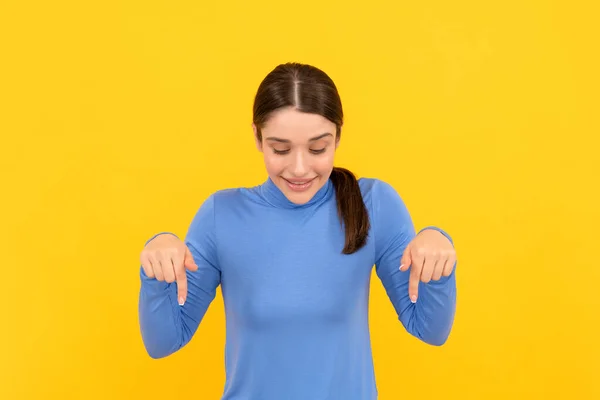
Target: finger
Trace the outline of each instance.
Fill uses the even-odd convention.
[[[179,250],[176,250],[169,254],[172,260],[175,279],[177,276],[177,271],[185,269],[184,268],[184,253],[183,249]]]
[[[188,247],[186,245],[185,258],[184,263],[185,267],[191,271],[197,271],[198,267],[194,260],[193,256],[190,251]]]
[[[439,259],[439,254],[437,252],[426,255],[421,276],[421,281],[427,284],[431,280],[434,270]]]
[[[424,259],[421,255],[412,255],[411,257],[412,261],[409,280],[409,296],[412,302],[415,303],[418,297],[418,289],[422,271]]]
[[[187,277],[185,268],[182,267],[175,270],[177,286],[178,300],[179,306],[183,306],[187,298]]]
[[[407,271],[411,264],[410,250],[411,251],[410,247],[410,243],[406,248],[401,259],[401,263],[400,268],[401,271]]]
[[[178,303],[182,306],[185,302],[187,295],[187,278],[184,263],[184,259],[185,255],[183,251],[177,251],[173,253],[172,257],[174,269],[175,279],[177,283],[177,293]]]
[[[456,263],[456,255],[453,251],[453,253],[451,253],[446,262],[444,268],[443,272],[443,276],[447,276],[451,275]]]
[[[434,268],[431,279],[432,280],[436,281],[440,279],[444,270],[445,265],[448,259],[448,255],[444,253],[443,255],[442,253]]]
[[[159,260],[156,256],[155,254],[149,254],[148,257],[151,263],[155,278],[159,281],[164,281],[164,275],[162,269],[161,264]]]
[[[171,256],[171,253],[167,252],[162,252],[159,259],[162,269],[165,281],[169,283],[175,282],[175,275],[173,263]]]
[[[140,260],[143,270],[145,274],[148,278],[154,278],[154,274],[151,262],[150,261],[146,252],[142,252],[140,258]]]

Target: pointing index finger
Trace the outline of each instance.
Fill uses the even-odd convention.
[[[418,289],[422,271],[424,259],[420,256],[412,257],[412,263],[410,272],[409,283],[409,295],[411,302],[416,303],[418,296]]]
[[[176,272],[177,282],[178,302],[180,306],[183,306],[186,300],[187,294],[187,278],[185,269],[181,270],[177,270]]]
[[[177,284],[178,302],[180,306],[183,306],[186,300],[187,294],[187,277],[185,268],[184,263],[184,256],[182,251],[177,251],[173,256],[173,262],[176,281]]]

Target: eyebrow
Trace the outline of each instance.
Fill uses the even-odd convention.
[[[273,141],[274,141],[282,143],[290,143],[290,140],[286,139],[279,138],[275,137],[268,137],[264,140]],[[323,138],[327,136],[334,136],[330,133],[324,133],[320,135],[309,139],[310,142],[316,141]]]

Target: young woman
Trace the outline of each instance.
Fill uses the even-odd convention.
[[[320,69],[304,64],[290,63],[277,66],[262,82],[255,97],[253,123],[256,146],[263,153],[268,179],[256,187],[221,190],[211,195],[199,208],[183,241],[170,232],[162,232],[150,238],[141,254],[139,316],[143,343],[152,358],[167,357],[191,341],[220,284],[226,312],[226,380],[222,400],[364,400],[377,398],[368,322],[368,303],[371,271],[374,266],[402,324],[410,334],[431,345],[442,345],[448,337],[454,320],[456,296],[455,253],[450,237],[439,228],[427,227],[416,234],[408,211],[400,197],[389,184],[374,178],[356,179],[350,171],[334,166],[334,155],[340,140],[343,116],[340,98],[332,80]]]

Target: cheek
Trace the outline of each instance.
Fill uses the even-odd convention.
[[[329,173],[333,167],[334,161],[334,156],[333,152],[328,154],[317,158],[313,164],[313,168],[320,173],[323,174]]]
[[[275,175],[281,172],[283,168],[284,163],[283,162],[284,157],[279,156],[272,154],[267,154],[265,151],[264,156],[264,160],[267,171],[271,174]]]

